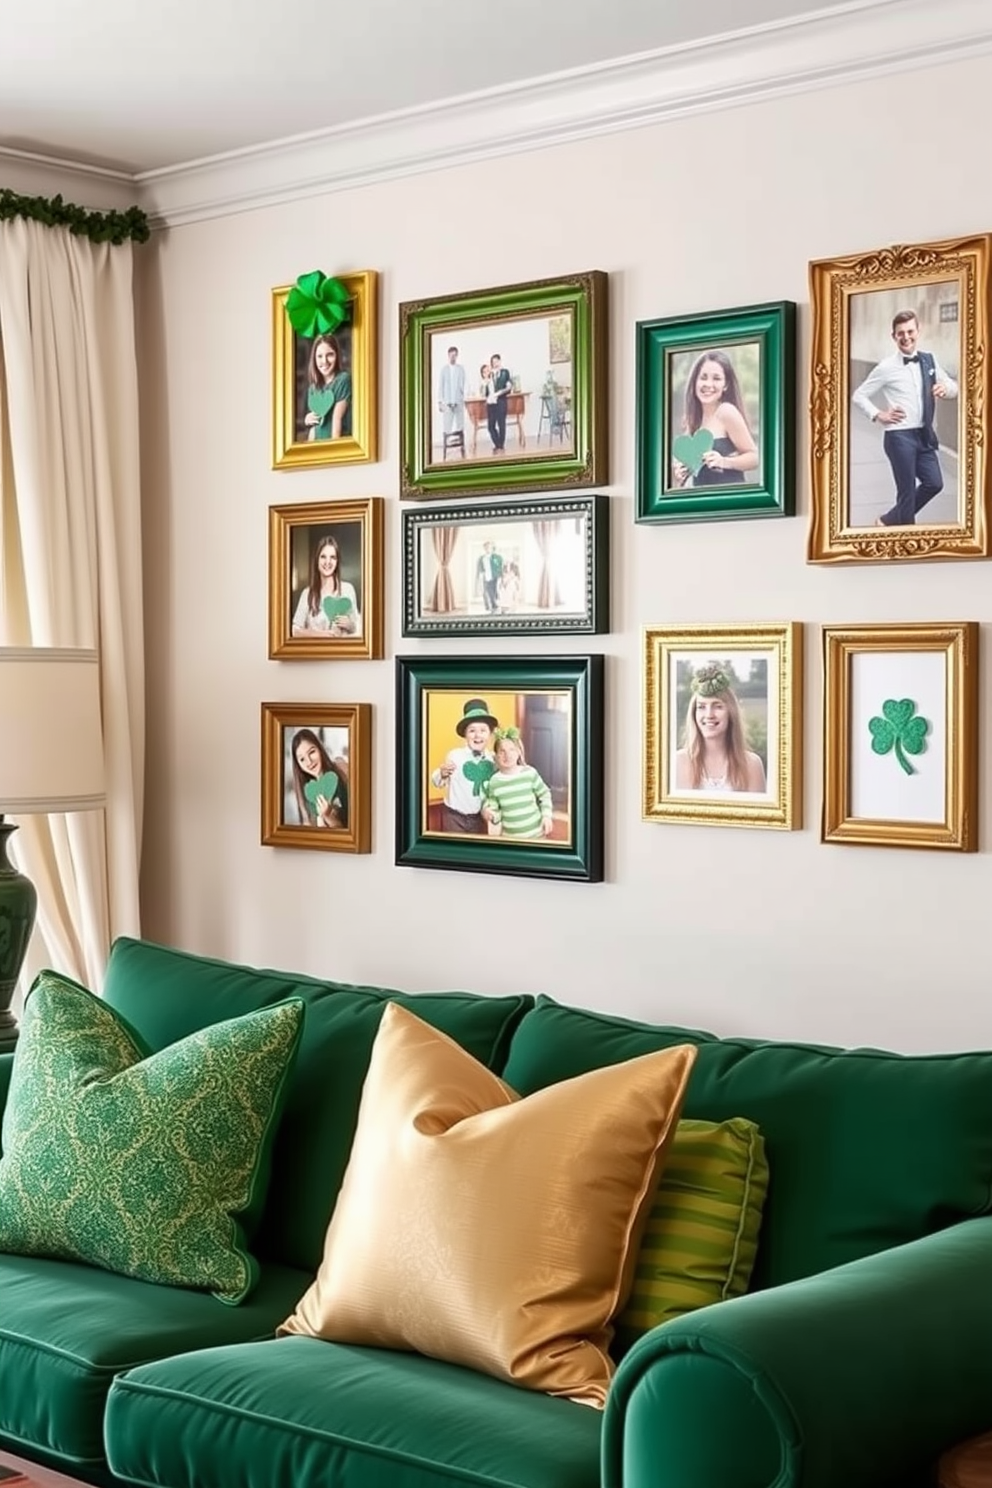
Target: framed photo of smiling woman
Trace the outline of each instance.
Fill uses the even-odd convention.
[[[691,521],[794,514],[795,362],[795,306],[791,301],[715,312],[694,317],[639,322],[637,326],[637,522]]]
[[[354,500],[270,507],[269,544],[269,654],[272,659],[379,659],[383,652],[383,497],[371,497]]]
[[[801,624],[794,622],[743,627],[690,626],[675,630],[648,629],[645,633],[643,812],[645,820],[789,828],[801,826]]]

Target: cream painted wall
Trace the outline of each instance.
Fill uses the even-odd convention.
[[[143,891],[147,935],[217,956],[406,988],[524,989],[627,1015],[744,1033],[926,1050],[992,1044],[986,939],[992,882],[992,738],[982,741],[980,854],[962,855],[832,846],[819,843],[821,728],[819,626],[825,623],[979,619],[983,623],[982,712],[990,693],[992,564],[982,562],[822,568],[804,561],[809,506],[805,420],[809,326],[807,260],[992,229],[992,197],[969,143],[985,140],[992,60],[976,60],[751,106],[170,230],[147,251],[141,298],[150,757]],[[607,659],[606,883],[590,886],[394,867],[394,655],[543,651],[540,641],[424,642],[400,636],[397,304],[403,300],[594,268],[611,274],[612,635],[556,642],[553,651],[602,649]],[[785,298],[800,305],[798,517],[790,519],[640,528],[634,524],[634,321]],[[805,621],[805,829],[793,833],[647,824],[640,820],[641,628],[648,623]],[[312,268],[381,270],[381,460],[373,466],[294,472],[270,470],[270,288]],[[383,494],[386,498],[386,659],[380,662],[278,663],[266,659],[267,511],[269,504]],[[374,706],[374,853],[363,858],[259,846],[259,706],[262,701],[370,701]]]

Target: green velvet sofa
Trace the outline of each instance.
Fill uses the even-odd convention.
[[[124,938],[113,948],[104,995],[155,1049],[209,1024],[298,994],[307,1003],[304,1034],[275,1149],[266,1207],[251,1246],[263,1265],[260,1285],[241,1306],[64,1262],[0,1253],[0,1447],[96,1484],[131,1483],[166,1488],[737,1488],[901,1488],[929,1482],[934,1460],[951,1444],[992,1426],[992,1052],[919,1057],[740,1039],[592,1014],[540,997],[397,993],[242,967]],[[700,1047],[683,1115],[703,1119],[749,1116],[764,1133],[771,1177],[754,1283],[749,1295],[686,1315],[643,1336],[621,1361],[605,1412],[527,1391],[424,1356],[273,1335],[312,1279],[354,1131],[362,1082],[381,1012],[391,997],[442,1029],[524,1094],[591,1068],[688,1041]],[[5,1099],[13,1056],[0,1056],[0,1104]]]

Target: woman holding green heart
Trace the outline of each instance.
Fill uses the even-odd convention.
[[[680,487],[690,486],[694,488],[745,482],[746,473],[757,468],[759,455],[746,417],[739,382],[730,358],[722,350],[710,349],[697,356],[687,379],[681,432],[672,443],[674,483]]]
[[[292,636],[297,637],[317,634],[335,637],[361,637],[362,622],[354,586],[340,577],[340,551],[338,542],[332,534],[319,538],[313,552],[309,586],[301,593],[292,622]]]
[[[333,760],[315,732],[308,728],[300,728],[293,736],[291,747],[294,792],[301,824],[340,829],[346,828],[348,823],[347,762],[340,758]]]
[[[308,441],[321,441],[351,436],[351,405],[352,389],[350,373],[343,369],[343,361],[339,341],[333,334],[327,333],[316,337],[312,344],[308,369],[307,411],[304,418]]]

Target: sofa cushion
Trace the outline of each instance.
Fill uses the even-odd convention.
[[[683,1112],[684,1118],[720,1121],[739,1115],[755,1121],[764,1136],[771,1177],[753,1285],[778,1285],[916,1239],[961,1219],[992,1213],[992,1052],[910,1056],[869,1049],[843,1050],[811,1045],[722,1038],[696,1030],[646,1024],[570,1008],[543,996],[517,1029],[503,1076],[522,1095],[603,1064],[691,1041],[699,1050]]]
[[[602,1407],[612,1373],[610,1321],[629,1293],[640,1234],[673,1133],[696,1050],[687,1046],[594,1072],[523,1100],[453,1041],[393,1004],[383,1016],[365,1083],[352,1155],[328,1233],[320,1272],[284,1329],[346,1343],[410,1349],[486,1372],[514,1383]]]
[[[416,1355],[331,1344],[299,1336],[187,1354],[127,1372],[115,1382],[106,1408],[107,1460],[118,1478],[169,1488],[229,1488],[236,1483],[292,1484],[294,1488],[369,1488],[439,1488],[600,1488],[599,1449],[601,1414],[565,1400],[515,1388],[493,1378]]]
[[[273,1156],[273,1170],[265,1212],[253,1246],[256,1255],[315,1272],[320,1261],[324,1237],[351,1148],[362,1085],[383,1008],[393,999],[447,1034],[488,1067],[498,1070],[503,1065],[513,1029],[532,1000],[525,996],[489,997],[457,992],[404,994],[235,965],[132,939],[119,938],[111,951],[104,988],[105,1000],[120,1011],[154,1050],[204,1026],[297,995],[306,1003],[306,1019]]]
[[[83,1261],[147,1281],[209,1290],[226,1302],[241,1302],[257,1279],[258,1264],[249,1253],[241,1219],[261,1211],[274,1135],[302,1025],[303,1005],[298,998],[201,1030],[152,1055],[115,1011],[81,986],[51,972],[42,972],[27,997],[3,1121],[3,1155],[0,1159],[0,1250]]]
[[[185,1350],[270,1337],[308,1279],[303,1273],[280,1267],[265,1267],[251,1296],[238,1307],[226,1307],[207,1293],[157,1286],[77,1263],[0,1254],[0,1438],[85,1466],[103,1465],[103,1412],[112,1380],[119,1371]]]
[[[762,1135],[753,1122],[737,1118],[719,1123],[686,1120],[679,1122],[639,1249],[634,1282],[626,1307],[617,1320],[617,1353],[622,1353],[644,1332],[686,1312],[746,1293],[754,1265],[769,1176]]]

